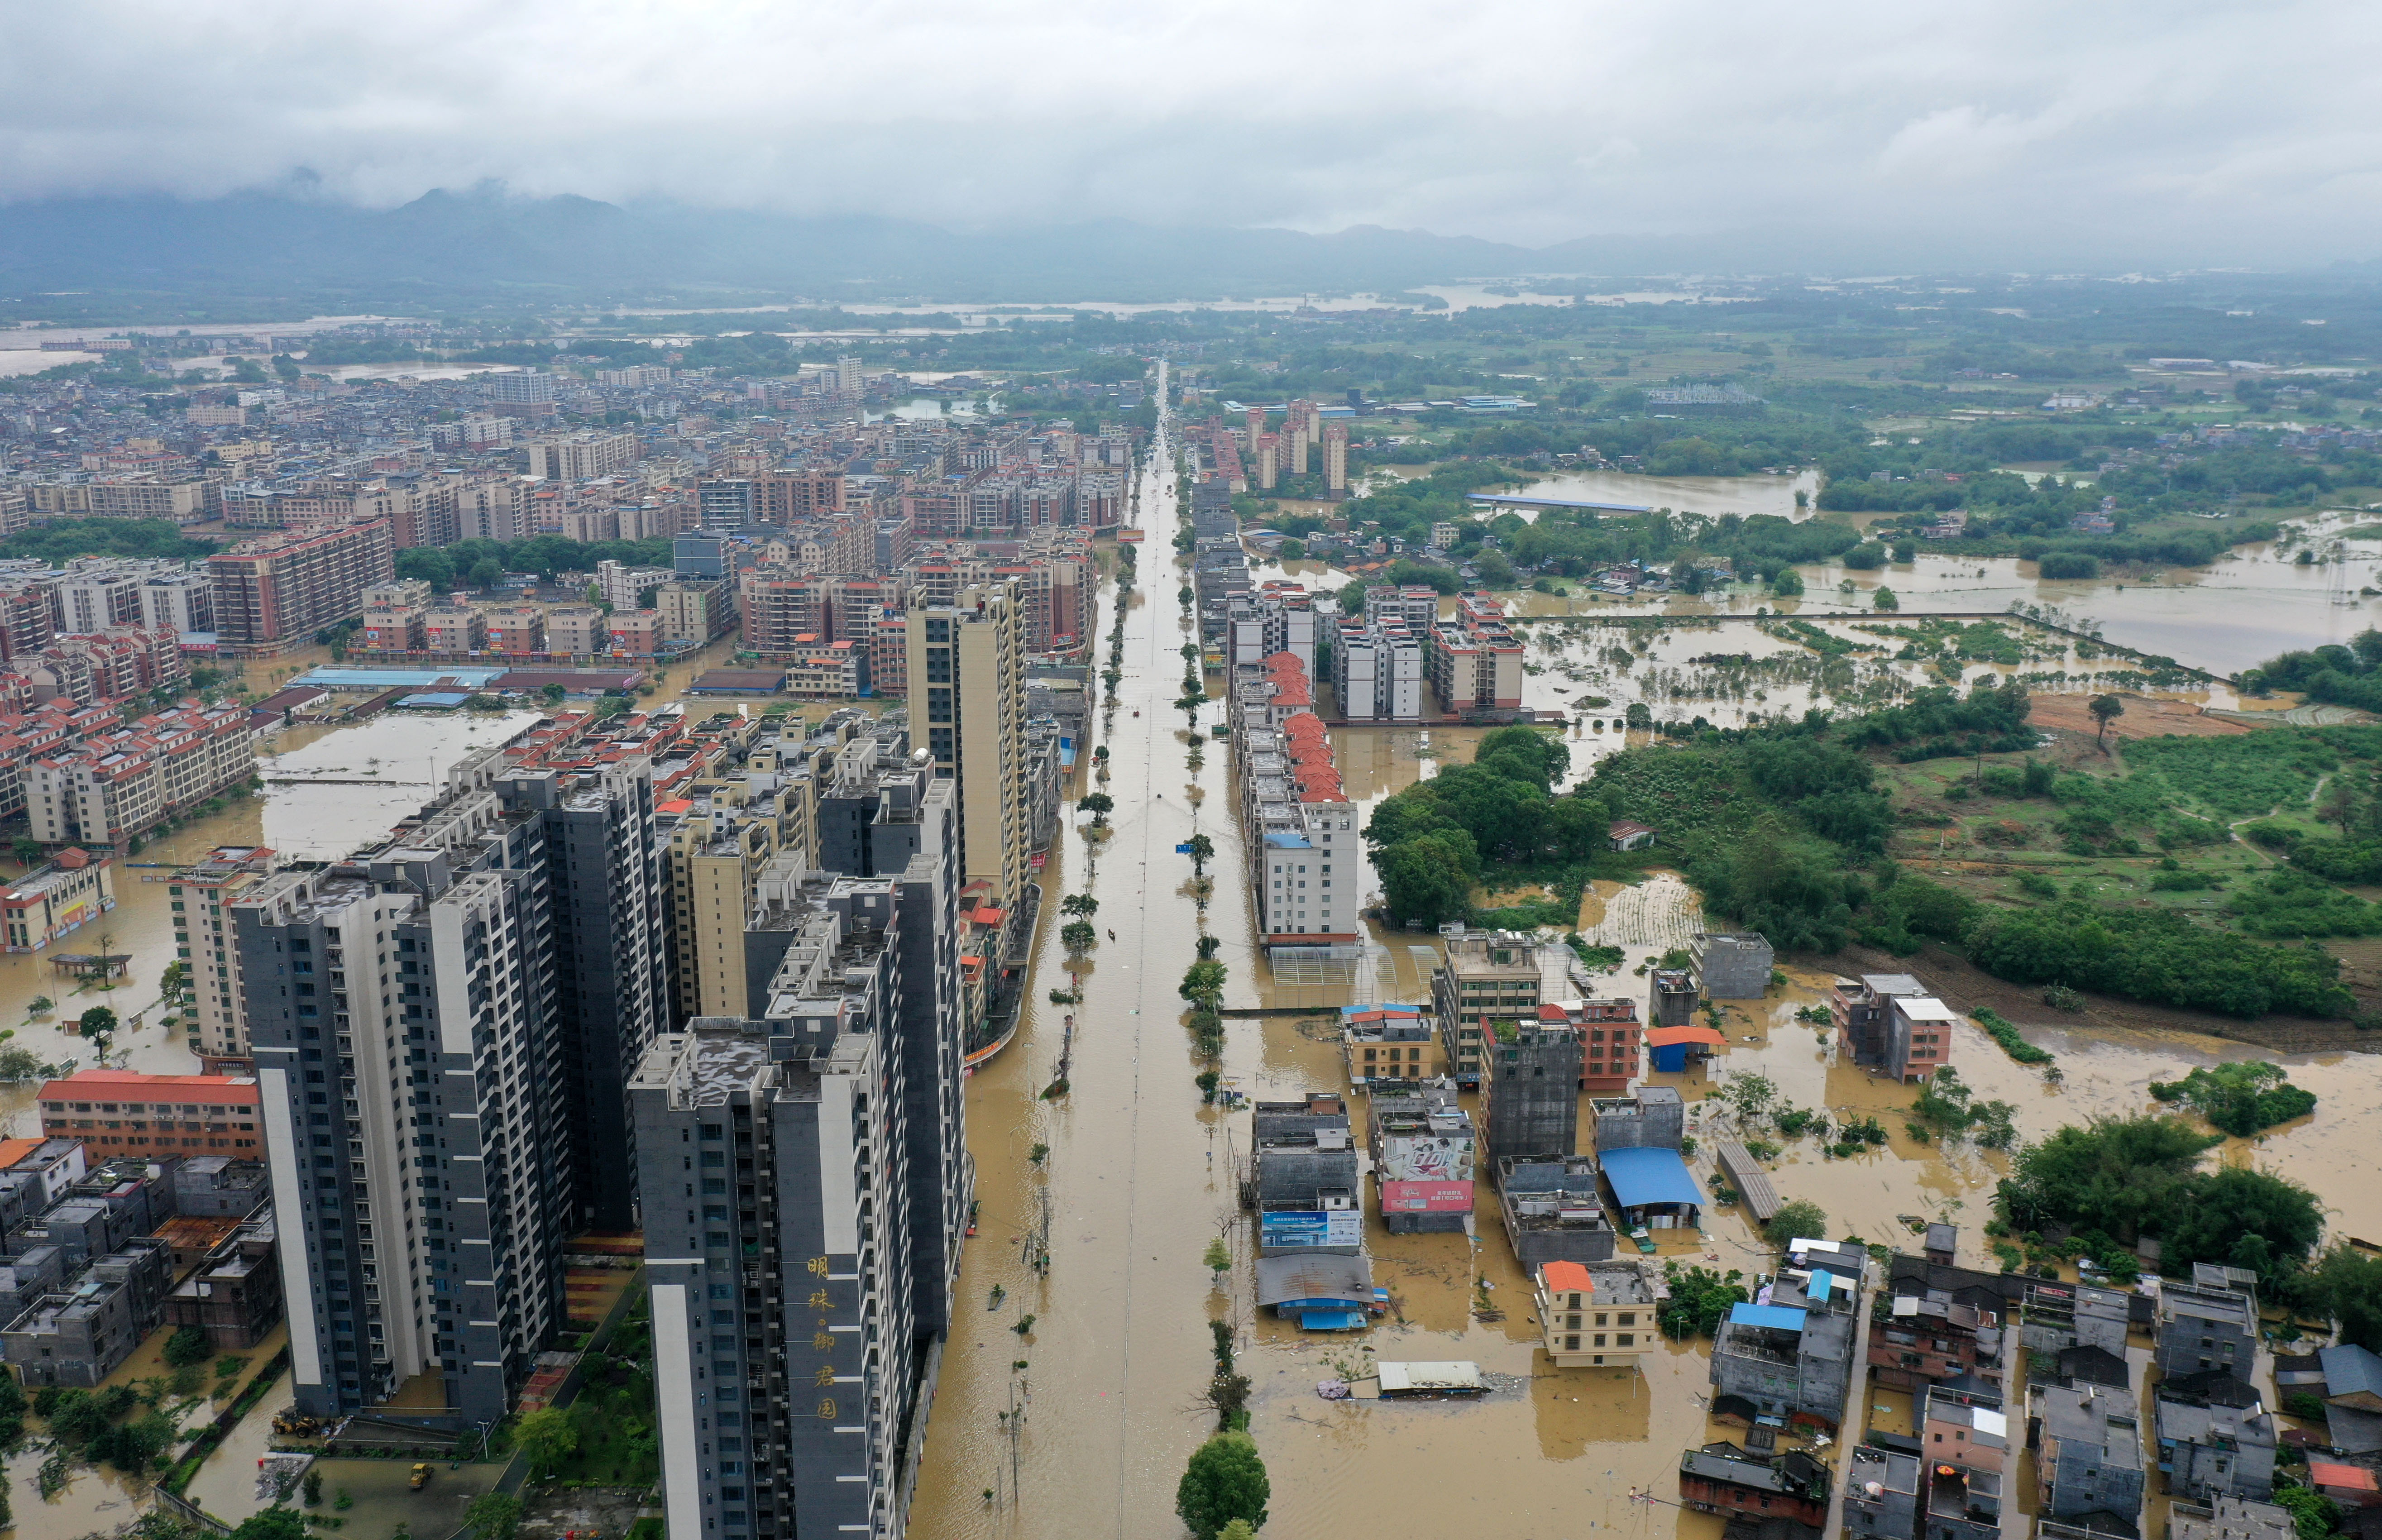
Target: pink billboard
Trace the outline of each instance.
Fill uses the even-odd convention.
[[[1474,1184],[1469,1181],[1404,1180],[1381,1182],[1381,1206],[1384,1213],[1428,1213],[1469,1212],[1474,1206]]]

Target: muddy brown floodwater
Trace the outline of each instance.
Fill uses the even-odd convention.
[[[1172,701],[1187,625],[1163,599],[1175,584],[1163,563],[1175,516],[1172,479],[1161,469],[1140,480],[1146,579],[1128,613],[1122,701],[1109,726],[1115,834],[1095,853],[1071,827],[1051,854],[1046,893],[1090,892],[1118,935],[1092,955],[1065,1097],[1042,1099],[1060,1053],[1060,1013],[1043,994],[1065,977],[1054,925],[1045,925],[1020,1037],[967,1090],[983,1221],[969,1251],[911,1524],[920,1540],[987,1536],[1174,1536],[1173,1494],[1185,1460],[1213,1424],[1195,1400],[1209,1375],[1209,1321],[1233,1324],[1240,1369],[1255,1381],[1251,1426],[1272,1478],[1270,1534],[1486,1533],[1524,1540],[1604,1532],[1714,1540],[1721,1522],[1676,1508],[1676,1462],[1683,1448],[1736,1432],[1708,1423],[1707,1343],[1664,1344],[1639,1373],[1549,1369],[1538,1354],[1526,1280],[1485,1201],[1473,1237],[1390,1237],[1369,1212],[1367,1247],[1394,1310],[1362,1337],[1310,1337],[1255,1312],[1251,1238],[1230,1188],[1231,1165],[1247,1152],[1248,1116],[1202,1106],[1177,987],[1201,920],[1174,845],[1198,831],[1216,842],[1218,881],[1205,918],[1231,970],[1230,1006],[1296,1003],[1253,947],[1225,748],[1213,745],[1195,775]],[[1795,1011],[1823,1002],[1830,975],[1790,967],[1790,985],[1727,1010],[1728,1045],[1706,1070],[1658,1078],[1697,1103],[1734,1074],[1762,1073],[1795,1104],[1877,1116],[1891,1132],[1885,1150],[1836,1161],[1810,1138],[1786,1140],[1773,1177],[1783,1197],[1818,1201],[1836,1234],[1908,1242],[1900,1215],[1958,1222],[1963,1263],[1993,1266],[1981,1231],[2006,1154],[1911,1140],[1903,1127],[1913,1092],[1857,1069]],[[2060,1059],[2062,1085],[2013,1063],[1973,1025],[1959,1027],[1954,1062],[1980,1097],[2009,1101],[2022,1140],[2093,1115],[2150,1110],[2148,1081],[2256,1051],[2199,1036],[2078,1032],[2045,1010],[2020,1025]],[[2382,1235],[2382,1189],[2360,1175],[2382,1131],[2382,1055],[2284,1059],[2322,1102],[2311,1118],[2224,1148],[2219,1158],[2283,1169],[2324,1196],[2337,1234]],[[1227,1019],[1226,1081],[1264,1099],[1346,1083],[1335,1046],[1287,1016]],[[1325,1402],[1315,1385],[1380,1360],[1471,1359],[1509,1386],[1474,1404]],[[1471,752],[1470,733],[1342,730],[1332,734],[1350,795],[1363,807]],[[1658,876],[1635,894],[1601,884],[1587,919],[1629,953],[1612,992],[1642,994],[1637,966],[1684,923],[1685,884]],[[1382,999],[1425,1000],[1436,937],[1378,931],[1362,987]],[[1732,1209],[1665,1243],[1664,1253],[1750,1272],[1764,1263],[1753,1232]],[[1217,1290],[1199,1258],[1214,1235],[1228,1237],[1236,1264]],[[1049,1273],[1028,1267],[1025,1242],[1048,1216]],[[1909,1416],[1905,1398],[1872,1394],[1881,1426]],[[1476,1283],[1504,1318],[1476,1317]],[[1709,1130],[1724,1116],[1715,1102],[1693,1115]]]

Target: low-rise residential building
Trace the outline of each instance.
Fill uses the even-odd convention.
[[[1639,1019],[1635,1002],[1627,998],[1608,997],[1557,1001],[1540,1004],[1538,1012],[1541,1021],[1566,1023],[1577,1030],[1582,1044],[1582,1066],[1578,1090],[1591,1095],[1607,1097],[1622,1095],[1645,1066],[1641,1054],[1645,1029]]]
[[[1559,1157],[1509,1158],[1496,1164],[1501,1218],[1515,1255],[1526,1268],[1534,1269],[1553,1262],[1599,1263],[1614,1256],[1617,1235],[1603,1208],[1597,1163],[1587,1154]]]
[[[2224,1370],[2246,1379],[2253,1365],[2259,1327],[2253,1299],[2238,1290],[2170,1282],[2161,1289],[2155,1319],[2155,1361],[2165,1376],[2172,1377],[2211,1370]]]
[[[117,1069],[92,1069],[44,1083],[37,1096],[44,1138],[81,1140],[99,1161],[128,1155],[151,1156],[223,1153],[261,1159],[258,1083],[252,1078],[160,1075]]]
[[[1997,1311],[1954,1299],[1950,1291],[1938,1289],[1904,1290],[1898,1287],[1877,1296],[1869,1347],[1869,1362],[1878,1382],[1886,1387],[1909,1390],[1944,1381],[1969,1380],[1998,1389],[2004,1382],[2007,1337]]]
[[[1922,1492],[1928,1468],[1921,1457],[1899,1450],[1885,1449],[1865,1443],[1856,1448],[1847,1469],[1844,1514],[1847,1533],[1862,1540],[1911,1540],[1917,1533]]]
[[[206,1333],[210,1347],[219,1352],[246,1350],[263,1340],[281,1319],[283,1310],[276,1228],[271,1208],[246,1219],[167,1295],[163,1308],[166,1325],[197,1327]]]
[[[2144,1489],[2144,1465],[2137,1406],[2131,1394],[2097,1385],[2032,1384],[2028,1388],[2029,1445],[2035,1450],[2039,1511],[2048,1517],[2071,1518],[2106,1510],[2132,1521],[2141,1511]]]
[[[41,950],[116,906],[111,860],[93,856],[78,848],[69,848],[0,891],[0,951],[24,953]]]
[[[1534,1014],[1516,1020],[1490,1019],[1480,1081],[1480,1110],[1485,1151],[1490,1159],[1566,1155],[1578,1149],[1578,1082],[1584,1055],[1579,1029],[1565,1022],[1542,1020]]]
[[[2292,1512],[2277,1505],[2222,1496],[2205,1506],[2171,1502],[2167,1540],[2296,1540],[2297,1531]]]
[[[1760,999],[1769,987],[1774,958],[1773,947],[1760,932],[1730,933],[1695,933],[1689,940],[1692,969],[1699,991],[1708,999]]]
[[[1714,1414],[1752,1423],[1763,1418],[1782,1419],[1792,1424],[1833,1429],[1841,1420],[1854,1366],[1849,1362],[1859,1290],[1859,1272],[1848,1280],[1833,1266],[1809,1261],[1798,1264],[1791,1256],[1770,1285],[1767,1302],[1732,1305],[1717,1334],[1708,1374],[1715,1388]],[[1829,1250],[1828,1263],[1837,1261],[1833,1243],[1821,1243]]]
[[[1448,1071],[1443,1042],[1419,1006],[1394,1005],[1344,1008],[1342,1015],[1343,1056],[1353,1087],[1363,1090],[1379,1085],[1418,1082],[1446,1078]]]
[[[1393,1234],[1470,1232],[1474,1204],[1477,1137],[1470,1116],[1460,1107],[1453,1081],[1443,1078],[1409,1083],[1398,1089],[1378,1089],[1370,1098],[1370,1151],[1384,1226]]]
[[[1924,995],[1930,992],[1909,974],[1882,974],[1836,979],[1828,1007],[1845,1050],[1856,1065],[1868,1068],[1884,1070],[1886,1064],[1892,999],[1899,997]]]
[[[2093,1347],[2123,1357],[2130,1326],[2130,1296],[2118,1290],[2057,1280],[2026,1279],[2021,1282],[2020,1328],[2022,1346],[2030,1351],[2056,1354],[2072,1347]]]
[[[1556,1367],[1637,1367],[1643,1353],[1659,1343],[1657,1312],[1669,1290],[1649,1266],[1632,1259],[1596,1263],[1550,1262],[1536,1269],[1536,1305],[1544,1349]]]
[[[1541,977],[1535,940],[1516,933],[1495,931],[1459,931],[1446,937],[1444,965],[1433,971],[1433,1009],[1459,1086],[1475,1087],[1481,1081],[1486,1022],[1535,1017],[1541,1001]]]
[[[28,1386],[95,1387],[124,1361],[163,1321],[163,1300],[171,1276],[167,1250],[162,1242],[147,1239],[94,1261],[63,1289],[43,1294],[0,1332],[0,1351]]]
[[[2272,1495],[2278,1435],[2275,1423],[2253,1386],[2224,1370],[2169,1376],[2155,1388],[2154,1415],[2159,1469],[2167,1474],[2169,1493],[2196,1502],[2227,1496],[2263,1501]]]
[[[1816,1526],[1825,1522],[1831,1483],[1825,1467],[1799,1450],[1781,1456],[1756,1456],[1723,1440],[1684,1452],[1680,1467],[1680,1491],[1683,1506],[1701,1512],[1763,1518],[1780,1517]]]
[[[1892,996],[1887,1003],[1888,1034],[1882,1072],[1902,1082],[1925,1081],[1951,1060],[1952,1029],[1959,1016],[1932,996]]]
[[[1260,1256],[1291,1251],[1352,1254],[1362,1249],[1362,1217],[1358,1203],[1360,1161],[1354,1144],[1344,1099],[1332,1092],[1311,1092],[1302,1101],[1255,1103],[1252,1135],[1255,1150],[1243,1194],[1245,1203],[1258,1211]]]
[[[195,704],[139,719],[119,732],[88,736],[77,746],[34,760],[22,773],[30,834],[46,844],[122,845],[168,818],[250,780],[255,773],[254,738],[244,706],[206,707]]]

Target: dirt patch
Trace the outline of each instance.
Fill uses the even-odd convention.
[[[2179,1031],[2257,1044],[2279,1053],[2382,1052],[2382,1032],[2360,1031],[2346,1022],[2278,1015],[2249,1020],[2200,1011],[2158,1006],[2085,992],[2086,1009],[2076,1013],[2057,1011],[2043,1004],[2041,987],[2017,984],[1990,976],[1939,943],[1928,942],[1915,956],[1902,957],[1863,946],[1850,946],[1832,957],[1812,959],[1811,966],[1832,967],[1844,974],[1906,972],[1917,975],[1946,1004],[1966,1014],[1984,1005],[2017,1023],[2137,1032]],[[2382,943],[2371,943],[2374,955],[2361,961],[2365,968],[2382,971]],[[2357,965],[2344,967],[2344,983]]]
[[[519,1527],[523,1540],[548,1540],[573,1533],[583,1540],[621,1540],[641,1514],[659,1514],[659,1509],[651,1503],[652,1493],[637,1488],[550,1487],[532,1494]]]
[[[2119,696],[2126,710],[2109,724],[2109,735],[2122,740],[2171,735],[2198,736],[2240,735],[2253,730],[2245,724],[2206,715],[2197,703],[2161,698]],[[2075,733],[2092,739],[2098,727],[2090,711],[2088,695],[2034,695],[2027,724],[2042,730]]]

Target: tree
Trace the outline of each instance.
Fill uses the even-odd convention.
[[[1764,1236],[1773,1245],[1784,1247],[1796,1238],[1824,1238],[1827,1220],[1824,1211],[1813,1201],[1799,1200],[1783,1204],[1764,1228]]]
[[[177,1367],[204,1363],[214,1353],[205,1331],[199,1326],[188,1325],[180,1328],[169,1337],[162,1350],[164,1361],[168,1366]]]
[[[1219,1540],[1254,1540],[1256,1532],[1246,1520],[1235,1519],[1219,1532]]]
[[[2338,1532],[2340,1520],[2339,1507],[2328,1497],[2278,1474],[2273,1493],[2273,1502],[2291,1513],[2297,1540],[2323,1540]]]
[[[1068,895],[1062,899],[1061,909],[1062,914],[1073,917],[1088,918],[1097,914],[1099,906],[1099,900],[1088,893]]]
[[[1462,863],[1453,857],[1453,847],[1445,839],[1436,834],[1400,843],[1381,851],[1374,860],[1388,909],[1400,921],[1419,920],[1431,924],[1443,923],[1469,910],[1470,880]]]
[[[549,1405],[520,1415],[513,1431],[513,1441],[528,1455],[533,1471],[549,1472],[579,1447],[579,1432],[568,1412]]]
[[[1060,939],[1070,956],[1079,956],[1093,947],[1098,942],[1098,930],[1088,920],[1076,919],[1064,926],[1060,932]]]
[[[14,858],[21,865],[30,867],[41,862],[46,856],[46,847],[43,842],[27,834],[18,834],[11,841],[11,849]]]
[[[1194,864],[1196,875],[1204,876],[1204,865],[1215,856],[1215,849],[1212,840],[1204,833],[1195,833],[1186,843],[1189,855]]]
[[[471,565],[466,575],[473,587],[485,590],[496,588],[501,585],[505,570],[502,564],[493,558],[483,558]]]
[[[2297,1292],[2305,1304],[2335,1320],[2344,1341],[2373,1350],[2382,1350],[2382,1260],[2344,1244],[2335,1246],[2298,1280]]]
[[[2115,719],[2124,714],[2123,701],[2114,695],[2101,695],[2093,697],[2087,705],[2097,724],[2096,744],[2106,754],[2106,738],[2109,723]]]
[[[1210,1239],[1203,1257],[1203,1263],[1212,1274],[1216,1283],[1221,1284],[1222,1275],[1232,1267],[1232,1253],[1221,1236]]]
[[[297,1510],[277,1503],[244,1520],[231,1534],[230,1540],[306,1540],[307,1529],[304,1519]],[[490,1540],[510,1540],[509,1534]]]
[[[1114,802],[1106,793],[1094,792],[1078,800],[1078,807],[1081,811],[1091,813],[1093,819],[1093,828],[1105,828],[1108,815],[1114,809]]]
[[[1271,1494],[1270,1482],[1253,1439],[1244,1433],[1218,1434],[1194,1452],[1178,1486],[1176,1511],[1198,1540],[1216,1540],[1228,1525],[1242,1520],[1252,1531],[1264,1525]]]
[[[118,1028],[118,1018],[112,1010],[104,1006],[93,1006],[81,1014],[78,1020],[79,1033],[86,1039],[94,1040],[102,1055],[105,1054],[107,1042]]]
[[[1898,599],[1890,588],[1882,585],[1875,592],[1873,598],[1873,607],[1875,610],[1890,612],[1899,610]]]
[[[36,1016],[47,1014],[55,1009],[55,1002],[45,995],[36,995],[26,1006],[28,1015]]]
[[[481,1540],[513,1540],[524,1508],[522,1499],[510,1494],[491,1491],[473,1500],[464,1512],[465,1522]]]
[[[1178,589],[1177,598],[1179,607],[1187,610],[1192,607],[1196,600],[1195,591],[1190,585],[1185,585]]]
[[[549,684],[542,687],[541,693],[549,707],[560,706],[566,697],[568,690],[560,684]]]
[[[1221,998],[1228,975],[1225,965],[1211,959],[1203,959],[1193,964],[1187,968],[1178,991],[1181,997],[1197,1006],[1210,1011]]]
[[[2064,1127],[2042,1142],[2020,1149],[2011,1177],[1999,1183],[1995,1201],[2004,1221],[2020,1232],[2063,1224],[2076,1230],[2101,1229],[2123,1244],[2161,1227],[2159,1223],[2181,1202],[2200,1156],[2222,1139],[2200,1134],[2181,1118],[2157,1115],[2124,1119],[2103,1116],[2081,1127]]]
[[[2204,1260],[2254,1271],[2267,1287],[2279,1284],[2301,1265],[2323,1231],[2323,1213],[2314,1193],[2298,1183],[2268,1172],[2229,1165],[2190,1180],[2180,1201],[2156,1216],[2165,1249],[2163,1265],[2181,1267]]]

